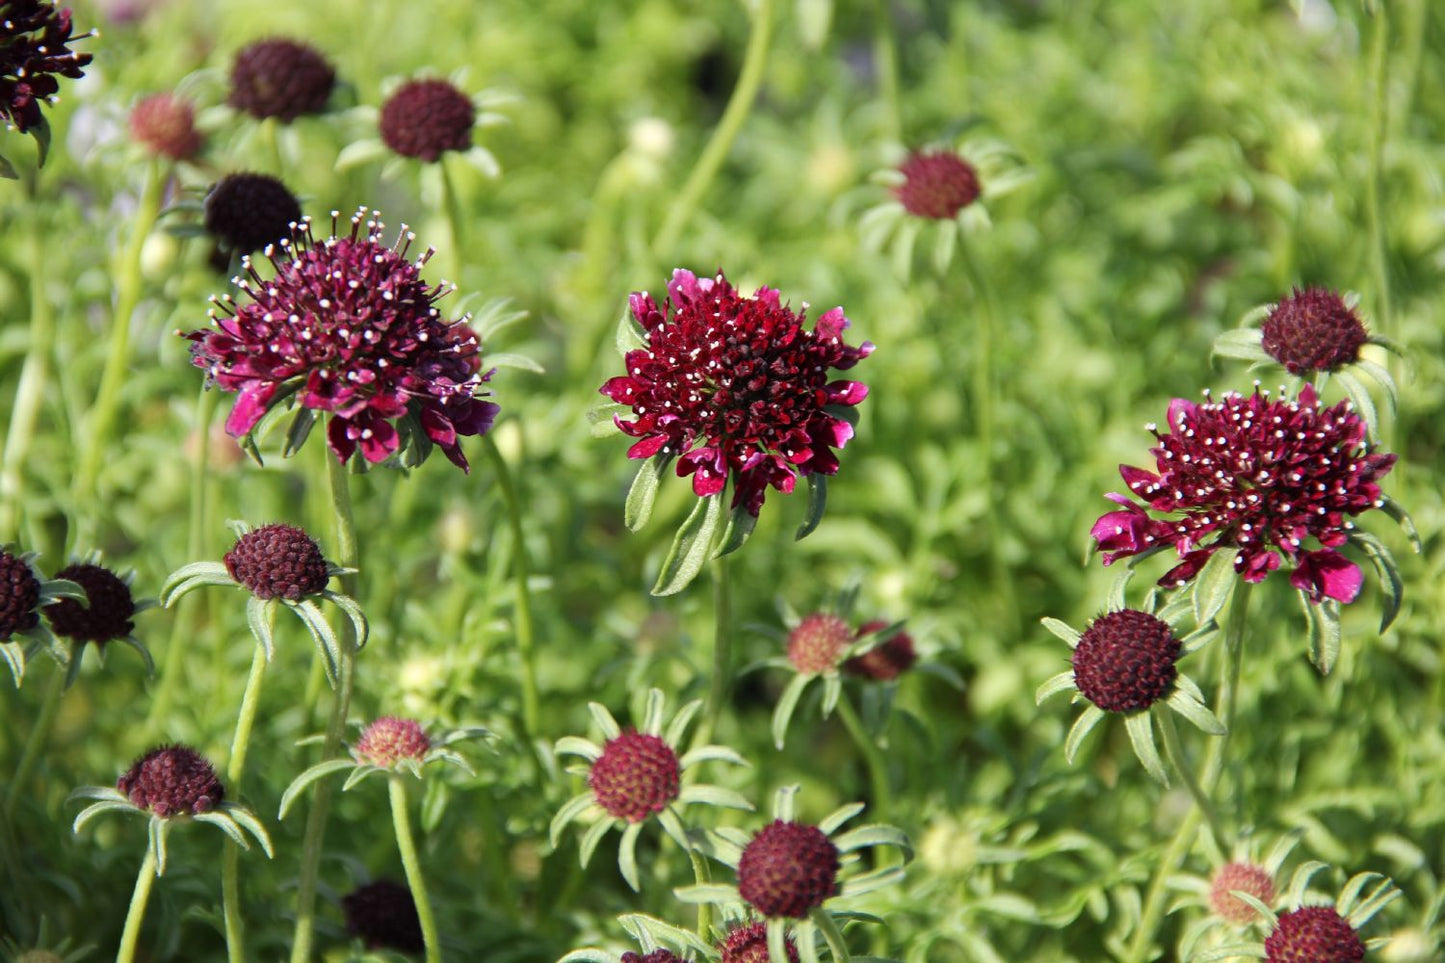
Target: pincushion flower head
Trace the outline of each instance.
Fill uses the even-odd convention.
[[[1274,842],[1264,856],[1259,855],[1259,840],[1247,831],[1237,840],[1229,854],[1225,854],[1211,833],[1203,834],[1202,839],[1211,868],[1205,875],[1180,872],[1168,879],[1170,888],[1182,891],[1184,895],[1173,903],[1174,908],[1189,906],[1203,909],[1205,914],[1188,927],[1180,938],[1179,955],[1182,960],[1194,959],[1197,949],[1235,940],[1241,931],[1263,919],[1255,905],[1235,894],[1241,893],[1259,903],[1273,905],[1284,882],[1280,869],[1303,835],[1299,830],[1284,835]]]
[[[163,875],[167,862],[167,837],[176,824],[194,821],[214,825],[243,848],[249,848],[246,832],[260,844],[269,858],[273,855],[270,839],[264,827],[248,809],[225,799],[225,791],[211,764],[193,749],[180,745],[163,745],[148,751],[120,776],[114,788],[95,786],[82,787],[71,793],[71,799],[96,799],[77,815],[72,828],[77,832],[95,816],[112,810],[150,817],[149,846],[157,875]]]
[[[366,463],[379,463],[397,455],[405,468],[421,464],[435,444],[462,470],[469,469],[459,439],[489,431],[499,407],[479,397],[492,372],[483,368],[478,339],[465,316],[453,322],[443,318],[435,303],[455,286],[426,284],[420,273],[433,253],[430,249],[414,259],[407,257],[414,238],[404,227],[393,244],[382,239],[383,224],[363,207],[351,220],[350,232],[334,235],[318,240],[306,218],[291,239],[266,249],[272,276],[263,278],[249,258],[242,259],[246,276],[235,280],[243,300],[213,299],[212,329],[189,332],[194,364],[206,371],[211,385],[239,394],[226,428],[255,452],[254,432],[265,414],[281,405],[300,406],[287,437],[286,454],[297,450],[320,412],[328,414],[327,445],[342,463],[359,451]]]
[[[195,110],[191,102],[174,94],[163,92],[141,98],[131,110],[128,120],[131,137],[151,154],[175,161],[187,161],[195,159],[199,154],[204,142],[203,137],[195,125]]]
[[[90,37],[91,33],[74,35],[71,11],[44,0],[3,0],[0,4],[0,117],[6,128],[34,135],[40,148],[39,162],[43,165],[49,140],[48,126],[41,108],[43,103],[54,103],[60,86],[57,77],[80,78],[92,58],[92,54],[70,50],[70,43]],[[0,157],[0,174],[13,178],[17,176],[7,161]]]
[[[227,104],[258,119],[274,118],[283,123],[289,123],[304,115],[321,113],[325,108],[336,82],[334,69],[319,51],[307,44],[283,38],[272,38],[251,43],[237,53],[231,72],[231,86]]]
[[[1037,703],[1059,692],[1072,690],[1074,702],[1088,702],[1065,740],[1065,755],[1071,765],[1082,741],[1106,715],[1122,715],[1136,756],[1152,776],[1167,786],[1168,777],[1155,744],[1151,716],[1157,709],[1167,742],[1174,730],[1173,720],[1161,710],[1172,710],[1207,734],[1222,735],[1226,726],[1208,709],[1198,685],[1177,669],[1177,660],[1210,642],[1218,627],[1211,621],[1180,639],[1174,625],[1190,606],[1182,599],[1165,606],[1159,613],[1122,607],[1099,616],[1083,633],[1056,619],[1043,619],[1043,625],[1073,648],[1072,668],[1047,680],[1037,691]]]
[[[169,576],[161,589],[160,602],[168,608],[192,590],[207,585],[235,586],[247,591],[247,622],[257,642],[263,646],[268,663],[274,654],[273,622],[275,610],[280,606],[292,612],[307,626],[333,686],[340,657],[340,642],[317,603],[324,600],[339,607],[352,623],[357,647],[365,646],[369,633],[368,621],[356,600],[327,587],[332,578],[353,572],[326,561],[318,544],[304,530],[284,523],[267,524],[254,529],[240,520],[230,523],[238,538],[221,562],[203,561],[184,565]]]
[[[388,949],[403,953],[421,953],[424,949],[423,936],[415,902],[410,891],[406,886],[391,880],[382,879],[359,887],[343,897],[341,901],[349,933],[360,938],[368,949]]]
[[[16,554],[0,545],[0,655],[9,667],[17,688],[21,683],[28,660],[43,646],[60,664],[65,665],[70,662],[70,647],[54,634],[40,618],[42,609],[66,598],[83,605],[86,599],[85,591],[78,583],[61,579],[45,579],[33,565],[34,553]]]
[[[629,913],[618,917],[618,922],[639,946],[640,952],[632,951],[615,952],[595,947],[589,947],[572,951],[561,958],[557,963],[686,963],[693,960],[706,960],[712,958],[714,949],[693,931],[680,928],[658,918],[643,913]]]
[[[849,323],[840,307],[822,313],[811,330],[805,328],[805,314],[782,304],[777,291],[763,286],[750,297],[741,296],[721,273],[706,279],[682,269],[675,270],[661,308],[649,292],[633,293],[629,308],[641,334],[625,318],[619,340],[632,345],[624,354],[627,374],[610,379],[599,390],[615,404],[610,413],[617,428],[636,439],[627,457],[645,460],[628,500],[627,523],[634,531],[646,522],[660,475],[675,462],[678,477],[691,476],[699,519],[711,518],[710,536],[718,534],[722,496],[732,486],[733,530],[714,548],[711,538],[696,538],[698,566],[706,554],[724,554],[741,544],[763,505],[768,488],[791,494],[800,475],[808,479],[812,492],[809,518],[797,535],[802,538],[815,527],[823,507],[826,477],[838,472],[837,450],[854,435],[855,407],[868,396],[866,384],[832,377],[831,371],[847,371],[873,351],[871,342],[852,347],[842,341]]]
[[[747,765],[735,751],[724,746],[706,745],[680,753],[678,748],[689,725],[703,704],[699,699],[682,706],[670,721],[666,719],[664,695],[659,689],[648,691],[641,729],[622,729],[609,711],[599,703],[589,703],[590,714],[606,739],[602,746],[581,737],[569,736],[557,741],[556,753],[580,756],[587,765],[568,770],[587,777],[588,789],[570,799],[557,812],[550,825],[550,841],[555,849],[565,826],[578,819],[589,822],[580,842],[580,862],[585,868],[602,837],[613,827],[622,827],[618,859],[619,871],[634,890],[641,889],[635,849],[638,836],[648,821],[655,817],[669,836],[687,852],[695,848],[682,819],[681,808],[696,803],[751,811],[752,804],[735,792],[715,786],[695,783],[683,786],[683,773],[700,762],[719,761]]]
[[[784,940],[790,928],[805,949],[814,945],[820,934],[838,960],[850,958],[835,917],[823,907],[832,898],[862,895],[902,879],[903,865],[887,865],[854,875],[845,872],[858,863],[862,849],[882,845],[898,848],[907,860],[912,858],[912,847],[904,832],[888,825],[865,825],[835,836],[838,829],[865,809],[860,802],[842,806],[815,825],[798,821],[795,814],[796,785],[780,789],[774,799],[774,820],[753,834],[731,827],[717,829],[710,838],[708,854],[736,871],[738,885],[702,884],[676,889],[675,894],[685,902],[746,906],[766,919],[767,946],[774,960],[785,960]]]
[[[431,167],[439,165],[450,155],[459,158],[485,177],[494,178],[501,174],[501,167],[490,150],[474,142],[474,131],[507,123],[509,118],[499,110],[516,99],[511,95],[491,88],[474,94],[465,93],[465,70],[448,79],[428,76],[383,82],[384,99],[380,109],[364,105],[349,112],[358,123],[376,132],[374,136],[357,137],[337,156],[338,171],[390,156],[384,176],[391,176],[403,162],[417,160]]]
[[[131,589],[132,573],[119,574],[100,564],[99,556],[93,555],[84,560],[75,562],[55,572],[55,579],[77,584],[85,594],[83,600],[75,597],[62,598],[43,609],[51,633],[70,646],[71,656],[67,661],[67,688],[78,677],[85,643],[91,643],[103,665],[109,642],[119,642],[137,651],[143,659],[148,675],[154,675],[154,663],[147,647],[132,634],[134,627],[133,617],[157,604],[154,599],[135,599]]]

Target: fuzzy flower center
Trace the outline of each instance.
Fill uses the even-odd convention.
[[[364,731],[354,747],[354,755],[359,761],[381,768],[390,768],[399,762],[410,760],[419,762],[423,760],[430,748],[430,740],[420,724],[414,720],[387,716],[376,718]]]
[[[402,85],[383,105],[379,120],[380,133],[385,144],[400,155],[435,163],[445,151],[466,151],[471,145],[471,134],[476,112],[470,99],[451,84],[440,80],[418,80]]]
[[[771,963],[767,942],[766,924],[762,922],[755,922],[750,924],[739,926],[729,932],[719,948],[722,963]],[[788,963],[800,963],[795,941],[792,936],[788,936],[785,941]]]
[[[320,113],[324,110],[335,83],[335,71],[318,51],[306,44],[284,39],[269,39],[252,44],[238,52],[231,75],[231,89],[228,100],[229,105],[260,119],[274,117],[287,124],[303,115]]]
[[[317,543],[301,529],[285,524],[271,524],[256,529],[241,536],[224,558],[224,564],[232,578],[263,600],[280,597],[293,602],[324,591],[329,578],[327,566]]]
[[[1244,925],[1253,921],[1259,914],[1255,908],[1234,895],[1235,891],[1247,893],[1266,905],[1273,903],[1275,892],[1272,877],[1265,868],[1249,863],[1232,862],[1223,866],[1213,875],[1209,895],[1209,905],[1216,915],[1236,925]]]
[[[1347,920],[1341,917],[1332,906],[1307,906],[1280,915],[1276,927],[1265,940],[1266,963],[1357,963],[1365,959],[1366,949],[1363,942]]]
[[[854,633],[843,619],[831,613],[815,613],[804,618],[789,634],[787,642],[787,658],[800,673],[815,674],[826,672],[836,668],[840,654],[854,640]]]
[[[129,798],[132,804],[163,818],[181,815],[195,815],[211,811],[224,800],[224,790],[210,763],[194,750],[180,745],[158,747],[143,755],[117,782],[117,789]]]
[[[1308,288],[1302,291],[1298,289],[1280,301],[1263,322],[1261,344],[1265,351],[1294,375],[1304,375],[1314,371],[1332,371],[1359,360],[1360,351],[1368,339],[1368,333],[1357,315],[1336,292],[1319,288]]]
[[[801,918],[838,892],[839,851],[818,826],[776,820],[758,832],[743,850],[738,867],[739,892],[748,903],[767,917]]]
[[[605,743],[602,755],[592,764],[588,781],[598,804],[611,816],[635,823],[661,811],[680,794],[680,763],[675,751],[659,736],[628,730]]]
[[[135,105],[129,116],[129,125],[132,138],[153,153],[174,160],[187,160],[199,154],[203,140],[195,125],[195,111],[190,103],[169,93],[161,93],[144,98]]]
[[[270,175],[242,172],[228,175],[216,183],[208,193],[204,203],[204,223],[206,230],[223,246],[233,252],[249,253],[289,237],[295,224],[301,221],[302,214],[299,202],[280,180]]]
[[[92,564],[75,564],[56,572],[55,578],[75,582],[86,592],[87,604],[71,599],[62,599],[46,607],[45,613],[55,634],[77,641],[101,644],[128,636],[134,627],[135,604],[129,586],[115,574],[100,566]]]
[[[33,571],[24,559],[0,549],[0,641],[7,641],[13,634],[34,628],[38,623],[38,614],[36,610],[40,600],[41,586]]]
[[[1073,658],[1075,684],[1079,692],[1100,708],[1108,712],[1127,713],[1145,709],[1168,696],[1177,678],[1175,663],[1181,653],[1181,646],[1167,623],[1147,613],[1131,609],[1104,614],[1089,627],[1075,648]]]
[[[917,217],[933,219],[952,219],[963,209],[977,200],[981,192],[977,171],[972,165],[952,151],[940,150],[914,153],[897,168],[905,181],[893,189],[894,195],[908,213]]]

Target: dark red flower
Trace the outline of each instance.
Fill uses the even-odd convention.
[[[406,255],[414,236],[404,230],[393,246],[383,243],[379,221],[365,221],[365,211],[353,217],[350,235],[316,240],[307,220],[292,240],[269,254],[275,276],[264,280],[248,258],[239,288],[248,301],[238,307],[228,295],[222,302],[222,318],[211,312],[214,328],[184,335],[194,342],[193,359],[222,390],[240,392],[226,428],[234,438],[247,434],[272,405],[291,395],[305,408],[332,413],[327,438],[336,457],[345,463],[359,447],[368,462],[382,462],[401,448],[402,436],[393,422],[401,418],[406,431],[440,447],[464,471],[469,467],[459,443],[460,436],[485,434],[499,407],[476,396],[492,371],[482,371],[479,344],[465,317],[453,323],[442,318],[434,303],[452,288],[428,287],[419,274],[432,252],[410,261]]]
[[[198,155],[204,139],[195,126],[195,112],[191,103],[170,93],[158,93],[142,99],[133,107],[129,116],[129,125],[132,138],[152,153],[175,160],[188,160]]]
[[[626,353],[627,375],[611,379],[599,390],[615,402],[632,407],[636,420],[615,419],[621,431],[638,439],[627,455],[640,460],[660,453],[677,457],[677,475],[693,475],[693,491],[701,497],[720,493],[731,475],[736,486],[732,504],[757,516],[769,486],[790,494],[799,474],[833,475],[839,470],[834,448],[842,448],[855,432],[842,412],[867,397],[867,387],[858,381],[828,381],[828,369],[849,369],[873,350],[871,342],[852,348],[841,339],[848,322],[840,307],[822,314],[811,331],[803,330],[804,316],[781,304],[777,290],[763,287],[752,298],[741,297],[721,274],[704,280],[681,268],[674,272],[662,310],[649,293],[631,295],[631,313],[646,331],[647,347]]]
[[[324,110],[335,83],[335,71],[322,55],[310,45],[285,39],[270,39],[256,42],[239,51],[232,69],[229,105],[260,119],[275,117],[287,124],[302,115],[319,113]]]
[[[380,768],[389,768],[399,762],[408,760],[421,762],[431,747],[430,740],[421,725],[414,720],[388,716],[378,718],[366,727],[354,748],[354,754],[358,760]]]
[[[409,888],[390,880],[382,879],[360,887],[341,899],[349,933],[362,939],[369,949],[389,949],[404,953],[421,953],[426,948],[414,900]]]
[[[917,654],[911,637],[907,632],[899,631],[862,654],[844,661],[842,668],[847,673],[880,681],[889,681],[895,679],[917,661]],[[885,628],[889,623],[879,620],[865,623],[858,630],[859,636]]]
[[[73,581],[85,591],[87,604],[71,599],[62,599],[46,607],[44,611],[54,634],[77,641],[101,644],[128,636],[134,628],[135,603],[129,586],[119,577],[104,567],[88,563],[68,566],[55,574],[56,579]]]
[[[1262,348],[1293,375],[1305,375],[1313,371],[1332,371],[1359,360],[1360,350],[1368,339],[1368,333],[1357,315],[1337,292],[1319,288],[1296,289],[1280,301],[1262,323]]]
[[[40,582],[28,563],[23,559],[0,548],[0,641],[8,640],[12,635],[34,628],[38,623],[38,609],[41,593]]]
[[[766,924],[761,921],[735,927],[726,936],[718,948],[721,956],[721,963],[771,963],[767,941]],[[785,943],[789,963],[799,963],[799,956],[793,936],[787,936]]]
[[[611,816],[635,823],[661,811],[680,794],[680,762],[675,752],[662,738],[628,729],[605,743],[602,754],[591,766],[588,781],[598,804]]]
[[[300,203],[279,179],[263,174],[243,172],[227,175],[210,188],[204,203],[204,227],[227,250],[245,254],[290,237],[295,224],[302,220]]]
[[[1271,874],[1263,867],[1250,863],[1232,862],[1223,866],[1214,874],[1209,891],[1209,905],[1216,915],[1234,924],[1245,925],[1256,919],[1260,912],[1233,894],[1236,891],[1247,893],[1266,905],[1271,904],[1276,896]]]
[[[416,80],[403,85],[386,101],[381,110],[379,124],[382,139],[389,148],[398,154],[431,162],[436,162],[444,151],[464,151],[470,148],[476,112],[471,100],[450,83],[440,80]]]
[[[840,865],[838,849],[818,827],[799,823],[775,820],[757,833],[742,851],[737,870],[739,891],[743,899],[766,917],[802,918],[840,890],[837,878]]]
[[[1127,713],[1145,709],[1168,696],[1177,678],[1176,662],[1182,652],[1182,647],[1167,623],[1148,613],[1127,609],[1105,614],[1096,620],[1082,636],[1073,653],[1074,680],[1078,691],[1100,708],[1109,712]]]
[[[912,153],[897,169],[905,178],[903,183],[893,189],[894,195],[908,213],[918,217],[937,219],[952,219],[964,208],[978,199],[981,191],[976,168],[952,151],[938,150]]]
[[[626,952],[621,955],[621,963],[684,963],[684,961],[674,953],[666,949],[657,949],[644,955],[633,952]]]
[[[1305,385],[1296,401],[1272,399],[1257,388],[1249,397],[1230,392],[1216,403],[1207,394],[1202,404],[1176,398],[1169,407],[1167,432],[1150,426],[1160,444],[1152,449],[1158,473],[1123,465],[1119,471],[1132,493],[1163,518],[1157,518],[1122,494],[1108,495],[1124,509],[1103,515],[1090,531],[1105,556],[1105,564],[1161,546],[1173,546],[1182,561],[1160,579],[1160,585],[1181,585],[1193,578],[1215,550],[1227,546],[1239,549],[1234,568],[1247,581],[1260,582],[1286,558],[1295,566],[1290,582],[1317,603],[1327,597],[1347,604],[1357,596],[1363,580],[1359,568],[1335,550],[1346,543],[1352,523],[1346,520],[1382,503],[1378,480],[1392,468],[1396,455],[1370,453],[1365,424],[1346,401],[1329,408],[1322,407],[1312,386]],[[1309,552],[1304,543],[1314,537],[1324,548]]]
[[[300,528],[284,524],[269,524],[248,532],[240,537],[223,559],[226,569],[233,579],[247,588],[258,598],[265,600],[278,597],[293,601],[323,592],[329,579],[328,568],[318,544]]]
[[[1307,906],[1280,915],[1277,924],[1264,943],[1267,963],[1358,963],[1365,958],[1366,948],[1354,929],[1332,906]]]
[[[831,613],[815,613],[806,617],[789,633],[787,641],[787,658],[799,672],[817,674],[836,668],[840,654],[856,636],[843,619]]]
[[[58,75],[74,79],[83,77],[83,68],[91,62],[92,54],[70,51],[70,42],[90,37],[91,33],[74,36],[70,9],[57,9],[53,3],[36,0],[7,0],[0,4],[0,119],[22,134],[42,123],[41,103],[51,101],[59,90]]]
[[[127,796],[133,805],[163,818],[178,815],[195,815],[211,811],[224,800],[224,790],[211,764],[194,750],[179,744],[154,748],[140,758],[117,782],[117,790]]]

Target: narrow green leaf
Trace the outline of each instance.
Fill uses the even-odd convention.
[[[737,506],[730,511],[727,524],[712,557],[719,558],[728,555],[742,547],[755,529],[757,517],[753,515],[743,506]]]
[[[1054,676],[1038,687],[1036,694],[1036,705],[1041,703],[1055,694],[1075,687],[1073,670],[1066,670]]]
[[[338,758],[317,763],[296,777],[283,793],[278,810],[278,821],[283,819],[301,792],[320,779],[356,765],[351,759]]]
[[[809,485],[809,499],[806,518],[795,533],[795,540],[801,540],[813,532],[821,521],[826,506],[827,494],[827,476],[816,473],[812,473],[807,476]]]
[[[1404,586],[1394,557],[1379,539],[1367,533],[1357,531],[1351,534],[1351,541],[1363,549],[1376,572],[1384,601],[1380,632],[1385,632],[1397,617],[1401,606]]]
[[[636,854],[636,842],[643,825],[642,823],[631,823],[623,830],[619,844],[618,861],[619,870],[624,879],[634,892],[640,892],[640,876],[638,870]]]
[[[257,643],[262,646],[268,663],[272,660],[274,653],[274,642],[268,608],[276,604],[273,600],[264,601],[252,595],[246,602],[246,613],[248,626]]]
[[[1136,755],[1148,773],[1164,786],[1169,786],[1168,776],[1158,752],[1152,732],[1152,720],[1147,710],[1125,715],[1126,728]]]
[[[1382,499],[1381,509],[1401,527],[1416,553],[1419,554],[1422,550],[1422,545],[1419,534],[1409,514],[1396,502],[1388,496]]]
[[[788,683],[778,701],[772,719],[772,734],[776,747],[780,750],[784,747],[787,729],[792,715],[805,689],[815,676],[796,673]]]
[[[549,837],[550,845],[555,849],[562,832],[566,826],[593,804],[594,800],[593,793],[589,790],[572,797],[567,803],[562,806],[554,816],[549,827]]]
[[[1365,424],[1370,438],[1377,438],[1379,433],[1379,421],[1376,409],[1367,389],[1360,379],[1347,370],[1341,370],[1334,375]]]
[[[1044,617],[1040,621],[1045,628],[1073,648],[1077,646],[1082,636],[1080,632],[1058,619],[1050,617]]]
[[[641,329],[633,317],[630,306],[623,311],[615,332],[615,344],[618,352],[624,359],[630,351],[647,348],[647,341]]]
[[[0,156],[0,178],[15,180],[19,180],[19,176],[18,172],[11,162],[1,154]]]
[[[1330,673],[1338,659],[1342,638],[1339,603],[1328,599],[1316,605],[1316,618],[1319,628],[1319,645],[1311,654],[1311,659],[1323,675]]]
[[[1096,706],[1090,704],[1083,711],[1076,722],[1067,735],[1064,748],[1066,761],[1072,765],[1083,740],[1089,733],[1104,717],[1105,713]]]
[[[486,366],[494,368],[509,368],[523,370],[538,374],[545,374],[545,369],[541,364],[531,357],[516,353],[488,353],[484,358]]]
[[[588,410],[586,414],[590,427],[590,433],[592,437],[608,437],[621,433],[615,422],[615,417],[626,417],[632,413],[632,407],[615,403],[602,403]]]
[[[37,167],[43,168],[48,158],[51,145],[52,133],[48,119],[42,114],[39,123],[31,127],[29,132],[36,142],[37,148]]]
[[[284,458],[291,458],[301,449],[308,437],[317,419],[317,415],[314,410],[306,407],[300,407],[289,425],[282,453]]]
[[[720,492],[716,495],[700,498],[693,510],[680,528],[664,561],[652,591],[653,596],[663,596],[675,594],[687,586],[699,573],[707,559],[722,516],[722,504],[725,493]]]
[[[585,868],[588,864],[602,838],[614,825],[614,820],[610,817],[604,817],[588,827],[580,842],[579,848],[580,864]]]
[[[660,453],[642,461],[636,474],[626,499],[624,516],[625,524],[630,531],[636,532],[646,525],[652,513],[661,478],[673,459],[672,454]]]
[[[1192,595],[1196,623],[1202,625],[1212,620],[1223,610],[1237,581],[1234,564],[1238,549],[1230,547],[1221,547],[1214,551],[1196,577]]]
[[[695,884],[674,889],[674,896],[682,902],[691,904],[706,903],[739,903],[741,899],[736,887],[720,884]]]

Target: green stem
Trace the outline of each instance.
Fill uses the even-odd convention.
[[[837,713],[863,756],[869,773],[873,799],[871,817],[873,821],[887,823],[891,807],[891,793],[886,762],[879,747],[862,722],[845,692],[838,700]]]
[[[446,164],[445,153],[438,160],[436,165],[441,179],[443,201],[451,233],[453,277],[460,281],[466,243],[466,227],[457,193]]]
[[[57,663],[52,666],[51,677],[47,686],[39,714],[27,740],[23,753],[7,791],[4,803],[4,818],[8,822],[12,817],[21,792],[26,786],[43,749],[53,725],[64,690],[67,671],[65,667]],[[82,658],[83,645],[71,645],[71,659]]]
[[[874,58],[878,80],[879,93],[885,108],[884,134],[890,140],[899,141],[902,137],[897,42],[891,0],[875,0],[876,28],[874,39]]]
[[[274,117],[268,117],[260,122],[260,132],[269,156],[269,160],[277,177],[284,180],[286,171],[279,143],[279,121]]]
[[[389,779],[389,792],[396,838],[407,880],[419,918],[424,942],[426,963],[441,963],[441,949],[437,927],[425,885],[409,819],[404,775],[392,774]]]
[[[32,210],[33,229],[30,238],[30,319],[27,351],[17,387],[0,467],[0,543],[12,541],[18,536],[24,490],[24,466],[34,435],[40,409],[46,394],[55,334],[53,310],[46,293],[46,280],[52,272],[46,245],[52,240],[42,218]]]
[[[254,647],[253,658],[238,717],[227,768],[227,791],[240,798],[248,747],[259,703],[259,698],[266,666],[265,648],[258,643]],[[232,963],[245,963],[245,928],[241,907],[238,870],[239,848],[232,840],[227,840],[223,861],[222,889],[224,925],[227,945],[228,960]],[[274,607],[268,609],[268,618],[274,626]]]
[[[713,938],[711,932],[711,904],[701,901],[697,906],[697,918],[696,931],[699,938],[706,942],[710,942]],[[710,872],[705,858],[697,850],[689,849],[689,856],[696,882],[701,885],[711,882]]]
[[[1226,848],[1226,839],[1214,807],[1186,763],[1180,738],[1171,712],[1166,710],[1155,715],[1161,730],[1166,756],[1182,779],[1198,810],[1202,813],[1217,844],[1222,848]]]
[[[702,721],[695,733],[693,744],[699,746],[709,744],[712,739],[732,682],[732,598],[731,569],[726,556],[714,559],[710,564],[713,583],[714,634],[713,641],[713,665]]]
[[[524,507],[510,468],[491,435],[487,434],[482,440],[485,454],[492,464],[506,507],[514,548],[513,577],[516,638],[521,665],[523,728],[528,737],[533,739],[538,734],[540,710],[535,661],[532,604],[529,584],[530,562],[523,527]]]
[[[653,244],[653,250],[659,256],[668,256],[696,206],[715,177],[754,103],[764,75],[771,37],[774,0],[758,0],[753,16],[753,24],[738,81],[718,125],[676,198]]]
[[[321,853],[333,794],[334,780],[322,780],[316,789],[305,827],[297,895],[297,913],[291,957],[292,963],[307,963],[311,958],[315,918],[315,903]],[[321,759],[331,759],[337,755],[353,692],[356,645],[349,619],[342,619],[338,636],[341,648],[335,697],[324,740]],[[356,532],[351,503],[346,466],[333,457],[327,457],[327,471],[336,531],[337,549],[336,561],[341,567],[355,568],[358,557]],[[342,592],[354,596],[356,578],[353,574],[342,577]]]
[[[1376,291],[1376,320],[1381,333],[1389,338],[1395,336],[1392,319],[1390,282],[1388,272],[1384,214],[1382,209],[1384,184],[1384,154],[1388,128],[1388,25],[1386,3],[1380,2],[1375,5],[1373,16],[1375,21],[1370,58],[1371,93],[1369,120],[1369,176],[1367,182],[1367,214],[1371,243],[1371,265]]]
[[[132,963],[135,957],[141,927],[152,886],[156,877],[156,860],[154,850],[149,846],[138,872],[115,963]]]
[[[1240,581],[1235,587],[1225,631],[1225,658],[1221,673],[1220,687],[1216,699],[1216,715],[1226,724],[1226,733],[1210,741],[1199,786],[1202,796],[1207,799],[1211,797],[1222,774],[1227,743],[1234,726],[1243,656],[1243,643],[1252,584]],[[1204,810],[1196,804],[1183,819],[1156,869],[1146,896],[1138,928],[1124,963],[1144,963],[1162,914],[1167,893],[1166,880],[1174,874],[1192,846],[1204,816]]]
[[[133,316],[139,303],[143,284],[141,261],[144,245],[159,214],[162,192],[166,177],[158,163],[152,161],[149,167],[129,240],[113,268],[116,284],[115,311],[112,319],[110,343],[96,398],[90,414],[84,451],[74,482],[75,503],[84,506],[94,491],[100,467],[112,442],[111,433],[117,412],[120,390],[128,379],[132,350]]]

